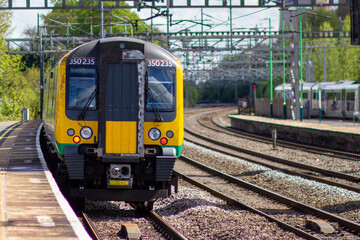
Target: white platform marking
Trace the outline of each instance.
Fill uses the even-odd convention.
[[[37,184],[41,183],[40,179],[36,178],[31,178],[28,180],[32,183]]]
[[[37,219],[40,225],[44,227],[54,227],[55,225],[55,224],[51,218],[50,216],[37,216]]]

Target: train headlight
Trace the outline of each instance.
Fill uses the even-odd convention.
[[[160,130],[156,128],[152,128],[148,133],[149,138],[152,140],[156,140],[160,138],[161,134]]]
[[[85,139],[88,139],[92,137],[92,129],[88,127],[83,127],[80,132],[81,137]]]

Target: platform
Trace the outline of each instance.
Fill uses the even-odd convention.
[[[39,140],[39,127],[42,122],[38,120],[24,123],[14,124],[10,128],[0,131],[0,219],[1,223],[0,228],[0,239],[34,239],[39,240],[44,239],[91,239],[59,190],[51,174],[47,168],[40,149]]]
[[[5,130],[5,129],[14,124],[19,123],[16,121],[11,121],[7,122],[0,122],[0,137],[1,135],[1,131]]]
[[[303,121],[295,120],[284,120],[275,118],[247,115],[230,115],[231,122],[231,126],[236,129],[261,135],[271,137],[273,129],[276,129],[278,139],[293,141],[305,144],[345,151],[357,153],[360,153],[360,125],[356,122],[350,120],[340,119],[323,119],[320,123],[318,119],[304,119]]]

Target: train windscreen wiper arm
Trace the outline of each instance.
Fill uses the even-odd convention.
[[[88,99],[83,108],[81,112],[78,117],[78,120],[83,120],[84,117],[86,112],[88,109],[96,94],[97,89],[95,88],[94,90]]]
[[[152,106],[153,110],[155,114],[155,121],[158,122],[162,122],[163,120],[160,114],[159,110],[156,105],[156,103],[152,100],[154,99],[153,96],[152,91],[148,86],[147,91],[150,96],[148,97],[150,98],[148,98]]]

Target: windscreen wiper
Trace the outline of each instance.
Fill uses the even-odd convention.
[[[78,120],[83,120],[84,117],[91,103],[95,97],[97,89],[98,88],[95,88],[85,104],[81,112],[78,117]]]
[[[163,120],[160,114],[159,110],[156,105],[156,103],[152,100],[154,99],[153,96],[152,91],[148,86],[147,88],[147,93],[149,94],[149,98],[148,98],[152,106],[153,110],[155,114],[155,122],[163,122]]]

